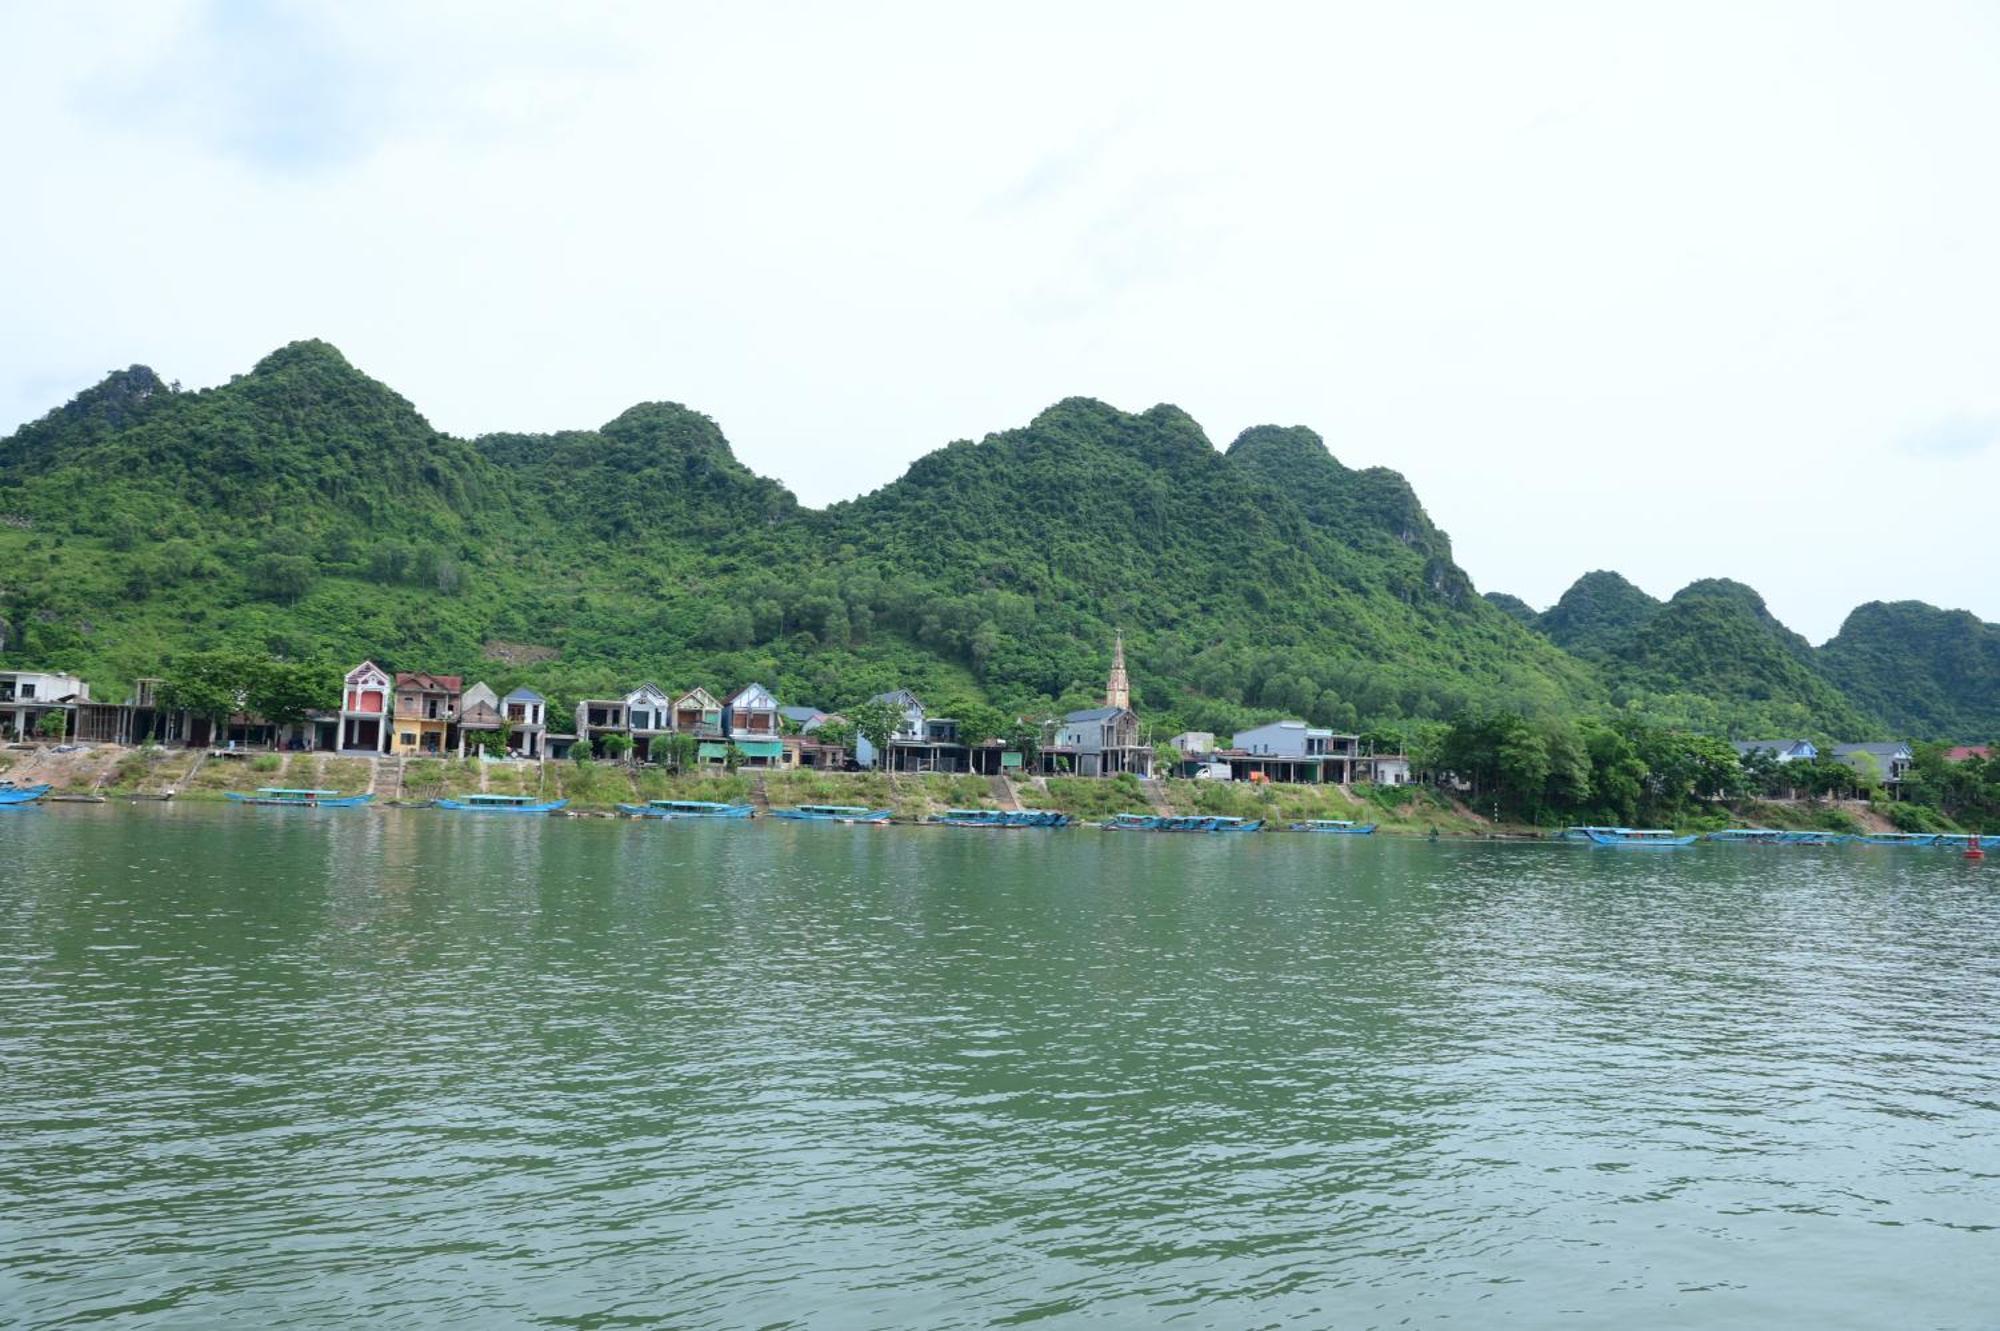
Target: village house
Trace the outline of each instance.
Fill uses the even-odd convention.
[[[782,720],[790,723],[800,734],[809,734],[833,718],[833,714],[828,713],[814,707],[794,705],[780,706],[779,712]]]
[[[466,688],[461,696],[456,748],[458,756],[462,758],[470,751],[472,736],[483,734],[505,734],[506,727],[498,696],[490,686],[482,681]]]
[[[393,704],[394,684],[390,676],[372,661],[365,661],[345,675],[341,708],[338,749],[349,752],[383,753],[388,751],[390,740],[389,720]]]
[[[1886,792],[1895,797],[1900,795],[1902,786],[1914,764],[1914,754],[1906,743],[1853,743],[1836,745],[1832,754],[1836,759],[1859,772],[1879,778]]]
[[[502,711],[509,728],[509,750],[522,758],[539,759],[544,756],[545,746],[547,703],[543,696],[529,688],[521,687],[510,692],[501,702]]]
[[[673,717],[672,729],[680,733],[695,735],[699,738],[720,738],[724,732],[724,711],[722,705],[703,688],[696,687],[675,700],[672,706]]]
[[[78,676],[55,672],[25,671],[0,671],[0,732],[11,738],[28,739],[40,735],[44,717],[51,713],[61,713],[65,736],[74,733],[78,705],[89,702],[89,685]]]
[[[1229,764],[1234,780],[1261,778],[1272,782],[1351,784],[1360,755],[1359,736],[1335,734],[1331,729],[1312,726],[1302,719],[1284,719],[1235,733],[1231,748],[1215,755]]]
[[[755,682],[743,686],[725,700],[722,709],[722,727],[726,739],[702,742],[697,751],[698,759],[707,762],[726,762],[733,747],[744,765],[774,767],[782,765],[785,759],[778,700],[770,690]]]
[[[451,752],[461,695],[461,676],[437,675],[426,672],[396,672],[394,687],[394,707],[390,753],[400,756],[441,756]]]
[[[601,752],[598,742],[602,737],[613,735],[625,736],[629,734],[625,699],[582,699],[575,706],[575,740],[591,752]]]
[[[633,742],[632,755],[635,761],[649,761],[652,757],[652,743],[655,737],[673,731],[672,699],[653,683],[643,683],[623,698],[627,730]]]
[[[886,754],[877,754],[872,743],[861,737],[856,738],[856,760],[863,767],[881,766],[886,771],[928,772],[964,772],[968,764],[968,751],[960,741],[957,721],[950,717],[931,717],[918,697],[908,689],[900,689],[876,695],[869,701],[894,706],[903,717],[886,744]]]

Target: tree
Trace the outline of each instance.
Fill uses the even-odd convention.
[[[621,733],[614,732],[600,736],[597,740],[598,751],[604,756],[616,760],[623,760],[633,751],[634,743],[631,737]]]
[[[847,715],[857,734],[868,741],[874,749],[878,759],[886,769],[889,742],[906,720],[905,710],[885,701],[871,700],[848,710]]]
[[[739,769],[747,757],[746,753],[733,741],[726,746],[724,757],[725,770],[732,774]]]
[[[1038,767],[1041,736],[1040,728],[1018,717],[1007,729],[1006,736],[1008,747],[1023,755],[1023,770],[1032,772]]]
[[[250,567],[248,577],[251,593],[259,599],[290,605],[295,604],[309,594],[317,581],[319,571],[313,560],[305,556],[285,554],[266,554],[258,558]]]
[[[692,763],[698,752],[698,741],[694,735],[681,732],[671,732],[656,737],[651,741],[650,751],[654,761],[675,771],[683,771]]]
[[[160,690],[161,701],[167,708],[186,711],[219,727],[232,713],[243,709],[245,693],[263,664],[254,659],[223,651],[191,652],[179,659],[164,678]]]
[[[68,716],[66,711],[59,709],[43,712],[37,723],[37,731],[42,737],[59,743],[66,737]]]
[[[318,662],[265,661],[254,664],[244,685],[244,705],[277,728],[302,723],[310,712],[323,707],[340,696],[342,676],[337,667]]]

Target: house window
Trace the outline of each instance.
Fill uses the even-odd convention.
[[[408,747],[415,747],[417,740],[416,734],[409,732],[402,732],[399,737],[399,742]]]
[[[19,684],[19,699],[31,699],[36,697],[36,684],[24,681]]]

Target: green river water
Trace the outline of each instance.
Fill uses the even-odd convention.
[[[2000,1317],[2000,870],[1939,852],[1701,846],[1673,853],[1280,835],[1242,837],[526,819],[396,810],[312,811],[104,805],[0,813],[0,1324],[15,1326],[1086,1327],[1995,1327]]]

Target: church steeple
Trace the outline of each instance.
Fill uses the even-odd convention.
[[[1130,686],[1125,662],[1121,630],[1115,640],[1113,661],[1107,683],[1105,706],[1130,709]]]

